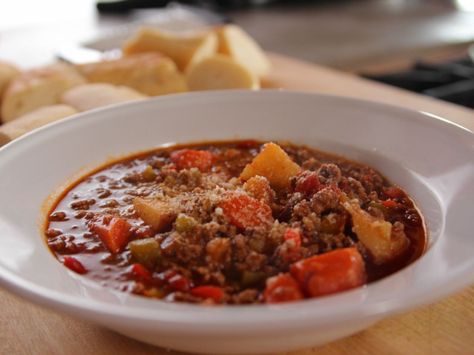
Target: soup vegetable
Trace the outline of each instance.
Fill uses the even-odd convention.
[[[278,303],[322,296],[358,287],[388,275],[404,267],[422,254],[426,239],[422,218],[407,194],[370,167],[334,155],[287,143],[276,144],[253,141],[230,141],[169,147],[124,159],[101,168],[77,182],[64,193],[50,212],[45,232],[48,245],[56,257],[68,268],[116,289],[156,299],[209,304]]]

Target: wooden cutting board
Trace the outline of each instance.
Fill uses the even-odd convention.
[[[424,354],[474,354],[474,285],[435,304],[405,314],[392,317],[380,322],[374,326],[353,336],[316,348],[293,352],[292,355],[375,354],[411,355]],[[178,353],[150,346],[125,337],[103,328],[59,314],[53,311],[31,304],[4,290],[0,290],[0,354],[178,354]],[[275,69],[266,82],[265,87],[339,95],[393,104],[438,115],[464,126],[474,132],[474,111],[458,106],[361,79],[357,77],[274,54],[270,54]]]

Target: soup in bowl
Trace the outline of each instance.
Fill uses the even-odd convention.
[[[36,303],[104,326],[131,337],[160,346],[193,352],[248,353],[284,351],[317,345],[357,332],[392,314],[432,302],[473,282],[474,267],[470,220],[474,195],[473,134],[465,129],[424,114],[395,107],[329,96],[269,91],[265,92],[214,92],[171,96],[88,112],[38,130],[0,149],[2,203],[0,207],[0,278],[2,286]]]

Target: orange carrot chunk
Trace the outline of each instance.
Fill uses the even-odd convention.
[[[202,172],[207,172],[211,170],[214,159],[214,156],[211,152],[198,150],[188,149],[183,149],[171,153],[171,161],[176,165],[179,170],[183,169],[198,168]]]
[[[93,222],[90,224],[90,228],[93,232],[97,233],[100,238],[110,252],[115,254],[123,250],[129,241],[131,234],[131,226],[127,220],[123,218],[117,217],[112,217],[108,222],[109,218],[105,218],[100,222]]]
[[[218,206],[223,209],[223,213],[230,223],[242,229],[249,228],[253,228],[269,224],[273,222],[272,211],[268,204],[244,194],[234,194],[222,201]]]
[[[291,274],[298,282],[303,291],[310,297],[316,297],[346,290],[363,285],[366,280],[365,266],[362,257],[356,248],[344,248],[308,258],[297,262],[290,266],[290,270]]]
[[[266,303],[278,303],[299,300],[304,298],[299,286],[296,280],[289,274],[285,273],[274,276],[270,278],[266,281],[266,287],[264,291],[264,299]]]

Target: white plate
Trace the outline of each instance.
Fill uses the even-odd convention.
[[[409,110],[361,101],[317,95],[266,91],[262,92],[217,92],[175,95],[88,112],[36,131],[0,149],[0,279],[3,286],[32,301],[89,321],[106,326],[128,336],[153,344],[185,351],[235,353],[284,351],[321,344],[356,332],[387,316],[434,301],[472,283],[474,279],[474,244],[472,221],[474,206],[474,134],[443,120]],[[323,298],[281,305],[269,305],[208,307],[160,302],[107,289],[68,270],[55,259],[44,243],[40,225],[44,218],[41,207],[47,197],[83,167],[94,167],[112,156],[118,156],[172,142],[238,138],[284,139],[336,152],[372,165],[405,189],[414,197],[426,219],[430,235],[429,249],[422,258],[396,274],[362,288]]]

